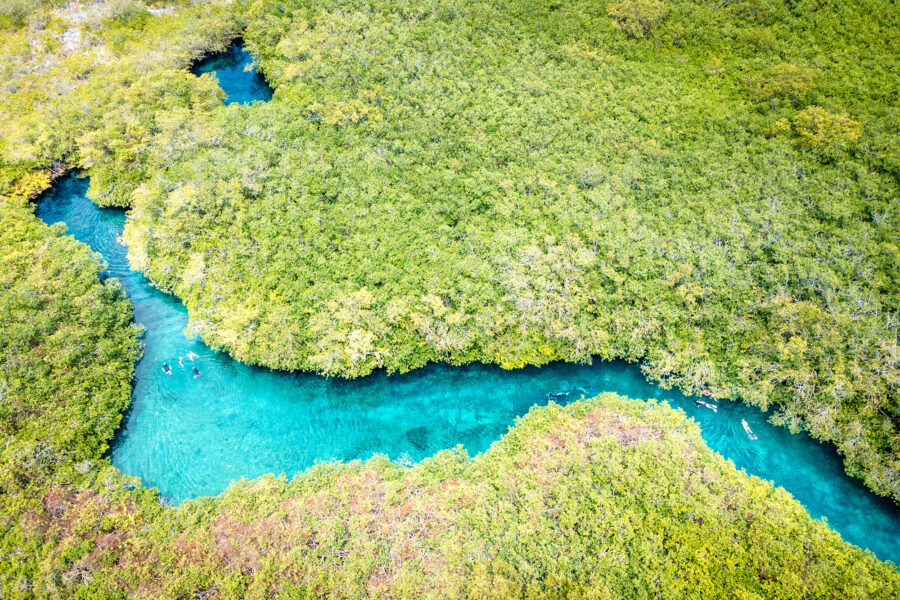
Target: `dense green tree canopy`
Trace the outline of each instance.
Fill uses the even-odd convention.
[[[692,392],[710,386],[716,393],[779,409],[775,419],[836,443],[852,471],[881,493],[900,497],[897,319],[898,301],[896,60],[897,23],[870,16],[870,4],[812,7],[736,4],[723,11],[704,4],[670,3],[666,18],[630,37],[596,3],[364,2],[255,2],[245,37],[277,94],[267,105],[222,107],[189,128],[181,118],[157,130],[146,161],[165,167],[141,171],[126,236],[134,266],[187,303],[193,332],[245,362],[345,376],[364,375],[379,367],[401,372],[434,361],[491,361],[509,367],[594,357],[642,360],[649,375]],[[94,194],[103,201],[105,180],[130,181],[137,172],[108,163]],[[658,9],[638,2],[622,14]],[[863,23],[868,27],[836,30],[837,23]]]
[[[508,367],[598,357],[638,359],[661,382],[779,408],[775,419],[835,443],[852,471],[881,493],[900,498],[897,326],[898,225],[897,12],[882,2],[616,2],[298,1],[47,4],[0,0],[0,588],[4,597],[262,597],[330,593],[336,597],[584,597],[893,598],[900,587],[897,569],[844,542],[782,490],[743,474],[703,445],[696,426],[672,410],[609,396],[533,411],[487,453],[473,460],[451,450],[408,470],[378,457],[364,464],[321,466],[291,481],[273,477],[237,484],[225,495],[169,508],[102,458],[128,402],[138,334],[118,284],[97,279],[102,266],[90,250],[35,219],[28,201],[67,165],[88,169],[95,201],[132,209],[126,237],[134,265],[189,306],[192,332],[246,362],[346,376],[413,369],[430,361],[491,361]],[[213,79],[188,75],[190,61],[236,37],[243,33],[276,93],[264,106],[223,106]]]
[[[98,276],[103,265],[87,247],[64,235],[62,228],[48,228],[33,218],[27,202],[14,206],[5,203],[0,211],[0,374],[0,426],[5,443],[0,450],[0,495],[13,496],[58,468],[64,469],[103,454],[129,402],[134,361],[140,353],[131,308],[115,280],[100,281]]]
[[[271,476],[236,484],[222,496],[187,502],[177,509],[161,505],[158,496],[112,468],[103,455],[130,396],[130,379],[139,344],[128,306],[115,280],[99,281],[100,260],[84,246],[32,218],[25,187],[0,203],[0,382],[4,449],[0,456],[0,590],[5,598],[225,598],[324,595],[337,598],[489,597],[680,598],[697,594],[711,598],[892,598],[900,589],[900,574],[890,565],[847,543],[782,490],[739,471],[703,444],[698,427],[675,410],[609,394],[561,408],[555,405],[533,410],[485,454],[470,460],[462,450],[446,451],[410,469],[380,457],[344,465],[321,465],[293,479]]]

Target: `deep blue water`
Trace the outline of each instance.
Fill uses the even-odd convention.
[[[532,406],[554,399],[560,403],[608,390],[632,397],[665,400],[699,422],[706,444],[742,468],[787,489],[817,518],[822,517],[848,541],[870,549],[879,557],[900,564],[900,510],[844,474],[841,462],[831,447],[771,425],[759,410],[738,403],[720,402],[718,414],[694,404],[695,400],[646,382],[636,365],[618,362],[589,365],[560,364],[512,371],[481,365],[462,367],[435,365],[401,376],[378,374],[351,381],[277,372],[243,365],[184,336],[188,314],[179,300],[155,290],[143,276],[130,270],[124,247],[117,242],[126,218],[122,210],[97,208],[86,196],[88,180],[69,175],[39,200],[36,214],[47,223],[65,222],[69,233],[101,254],[108,265],[107,274],[120,280],[135,308],[135,321],[145,326],[144,356],[138,363],[131,407],[111,451],[112,463],[126,473],[140,477],[146,486],[155,487],[172,502],[222,492],[232,480],[269,473],[297,474],[317,461],[364,459],[381,452],[400,462],[416,462],[442,449],[462,444],[472,455],[483,451]],[[742,428],[741,420],[746,418],[759,440],[751,441]],[[255,86],[253,74],[242,70],[245,87]],[[163,362],[171,365],[171,376],[162,371]],[[198,354],[193,362],[187,358],[188,351]]]
[[[266,101],[272,98],[272,90],[261,75],[252,69],[253,57],[240,44],[232,44],[225,52],[212,54],[195,64],[190,71],[195,75],[201,75],[205,73],[212,73],[216,75],[220,86],[226,93],[225,104],[249,104],[256,101]]]

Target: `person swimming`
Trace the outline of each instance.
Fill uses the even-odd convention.
[[[181,368],[184,368],[183,362],[183,358],[181,357],[178,358],[178,363]]]
[[[170,376],[171,376],[171,368],[168,364],[164,362],[162,367],[162,371],[166,374]]]
[[[188,359],[192,361],[199,356],[195,353],[191,351],[189,351],[186,356],[187,356]]]
[[[717,406],[703,401],[698,399],[694,401],[697,407],[703,407],[707,408],[711,410],[715,413],[717,413]]]
[[[747,421],[742,419],[741,423],[750,440],[757,440],[757,436],[753,433]]]
[[[193,367],[192,370],[195,378],[199,377],[200,373],[199,369],[197,367]]]

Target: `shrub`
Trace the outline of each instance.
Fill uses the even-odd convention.
[[[814,151],[822,157],[828,159],[833,159],[853,149],[859,141],[863,132],[863,124],[851,118],[846,114],[834,114],[818,106],[811,106],[795,115],[792,119],[794,130],[797,136],[796,144],[800,147]]]
[[[15,28],[20,28],[25,25],[29,17],[39,5],[39,1],[35,0],[0,0],[0,25],[7,23]]]
[[[760,74],[747,80],[747,84],[750,90],[751,96],[755,102],[782,101],[793,105],[801,103],[809,98],[815,89],[819,74],[815,69],[790,63],[785,63],[770,67]]]
[[[613,19],[615,26],[623,31],[632,38],[639,39],[643,38],[660,25],[669,13],[669,9],[667,5],[659,0],[623,0],[607,5],[607,14]]]
[[[789,120],[785,118],[781,118],[776,121],[767,129],[766,134],[767,136],[772,137],[789,134],[791,131],[791,124]]]
[[[721,74],[725,72],[725,67],[724,67],[721,59],[717,57],[714,57],[704,65],[704,70],[707,74],[712,75],[717,75]]]
[[[735,17],[742,20],[750,22],[768,24],[773,21],[777,13],[774,2],[767,0],[739,0],[734,2],[725,2],[728,11]]]
[[[753,51],[757,53],[763,53],[768,52],[775,48],[777,44],[777,38],[768,29],[758,28],[752,28],[738,33],[738,40],[748,46]]]
[[[109,18],[120,24],[125,25],[133,24],[136,20],[145,18],[149,14],[143,4],[135,0],[117,0],[110,5],[109,12]]]

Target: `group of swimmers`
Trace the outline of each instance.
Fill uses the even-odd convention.
[[[698,399],[694,400],[696,406],[706,408],[711,410],[715,413],[717,413],[717,405]],[[750,440],[756,440],[758,439],[755,433],[751,429],[747,421],[742,419],[741,423]],[[708,390],[703,390],[701,395],[712,400],[712,393]]]
[[[168,363],[164,362],[162,367],[162,371],[167,375],[170,376],[172,375],[172,371],[171,367]],[[192,361],[199,356],[196,353],[189,351],[186,355],[189,360]],[[196,378],[199,377],[200,373],[199,369],[195,366],[191,368],[195,379]],[[184,368],[183,360],[182,356],[178,358],[178,363],[181,368]]]

